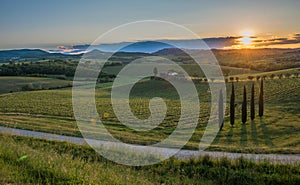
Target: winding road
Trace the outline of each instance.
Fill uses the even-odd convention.
[[[241,157],[255,161],[268,161],[272,163],[289,164],[300,164],[300,154],[291,155],[293,154],[256,154],[234,153],[224,152],[208,151],[204,151],[186,150],[182,149],[174,156],[181,159],[186,159],[194,157],[209,155],[210,157],[218,159],[225,157],[231,159],[236,159]],[[0,132],[13,135],[31,137],[35,138],[42,139],[57,141],[62,141],[71,143],[79,145],[83,145],[87,144],[84,138],[74,137],[70,136],[66,136],[48,133],[42,132],[32,131],[12,128],[0,126]],[[175,149],[167,148],[157,148],[157,150],[161,155],[165,155],[173,151]],[[114,144],[108,141],[102,141],[94,140],[95,142],[105,144]],[[141,149],[145,146],[138,145],[134,146]]]

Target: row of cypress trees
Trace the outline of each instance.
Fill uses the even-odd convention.
[[[230,101],[230,124],[233,126],[235,122],[235,90],[233,82],[232,84],[231,94]],[[258,113],[259,117],[262,117],[264,113],[264,95],[263,84],[263,80],[261,80],[259,98],[258,102],[259,106],[259,111]],[[242,122],[244,125],[247,121],[247,93],[245,85],[244,87],[243,95],[242,110]],[[255,118],[255,89],[254,84],[253,82],[251,90],[250,109],[250,116],[251,120],[254,120]],[[220,129],[222,129],[221,126]]]

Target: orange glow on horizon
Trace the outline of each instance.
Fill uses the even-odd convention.
[[[254,35],[252,31],[246,30],[248,31],[242,31],[241,33],[242,37],[238,40],[239,42],[240,47],[243,48],[249,48],[253,47],[252,44],[253,37]]]
[[[225,47],[224,49],[240,49],[255,48],[255,44],[252,42],[256,39],[255,38],[253,31],[247,30],[243,31],[241,31],[240,34],[240,38],[236,40],[236,44],[229,47]]]

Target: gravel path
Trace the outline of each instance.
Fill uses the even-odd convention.
[[[268,161],[272,163],[293,164],[300,163],[300,154],[291,155],[293,154],[256,154],[234,153],[225,152],[205,151],[181,150],[174,157],[186,159],[193,157],[209,155],[210,157],[218,159],[224,157],[231,159],[236,159],[241,157],[255,161]],[[62,141],[69,142],[75,144],[82,145],[86,144],[85,138],[83,138],[53,134],[26,130],[11,128],[0,126],[0,132],[14,135],[31,137],[35,138],[51,140],[56,141]],[[170,148],[157,148],[157,151],[162,155],[166,154],[174,150]],[[114,144],[107,141],[99,141],[93,140],[98,143],[107,145],[108,144]],[[135,149],[142,149],[146,146],[132,145]]]

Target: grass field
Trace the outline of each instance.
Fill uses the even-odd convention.
[[[14,77],[10,76],[8,77],[0,77],[0,86],[1,86],[0,90],[0,94],[12,92],[16,92],[28,90],[33,90],[50,89],[66,87],[73,85],[71,81],[54,79],[49,78],[31,77]]]
[[[229,160],[225,158],[218,160],[212,159],[207,156],[188,160],[180,160],[172,158],[155,165],[143,167],[129,167],[113,163],[105,159],[86,146],[78,146],[67,143],[42,140],[23,137],[11,136],[0,134],[0,173],[0,183],[3,184],[206,184],[243,184],[247,185],[260,184],[281,184],[296,185],[300,180],[299,174],[300,168],[300,164],[290,165],[271,164],[268,162],[252,162],[242,158],[235,160]]]
[[[255,82],[256,94],[259,90],[259,86],[258,82],[243,81],[235,83],[236,89],[237,114],[236,123],[232,129],[226,117],[225,121],[225,125],[222,131],[218,135],[210,149],[211,150],[233,151],[257,153],[300,153],[300,125],[298,124],[299,116],[299,90],[300,78],[293,78],[291,79],[277,79],[265,81],[265,93],[266,109],[265,116],[261,119],[258,118],[252,123],[249,118],[246,125],[242,125],[240,120],[239,113],[241,108],[242,92],[243,86],[246,85],[249,92],[251,84]],[[0,124],[6,126],[53,133],[74,136],[81,136],[73,117],[71,93],[71,89],[62,89],[58,90],[49,90],[4,94],[0,96]],[[139,132],[128,128],[120,123],[114,114],[110,100],[110,83],[100,86],[96,91],[96,98],[97,108],[100,116],[104,122],[107,129],[117,138],[125,142],[143,144],[153,144],[167,137],[175,128],[180,115],[180,103],[178,99],[178,95],[173,87],[162,81],[144,81],[135,85],[131,93],[131,99],[130,103],[133,113],[140,119],[147,118],[150,114],[148,107],[149,99],[156,96],[163,97],[168,105],[167,115],[164,120],[157,128],[147,132]],[[197,86],[201,104],[201,110],[197,129],[185,148],[196,149],[203,133],[207,122],[209,106],[209,96],[207,92],[208,87],[206,83],[199,83]],[[231,84],[228,84],[228,96],[229,98]],[[109,113],[108,117],[102,118],[103,113]],[[158,91],[163,86],[165,91]]]
[[[232,75],[250,74],[254,74],[259,72],[257,71],[248,69],[240,68],[225,66],[221,66],[221,68],[225,76]],[[202,70],[200,69],[198,64],[179,64],[179,66],[183,68],[191,77],[205,77],[205,76]],[[119,72],[124,66],[117,65],[119,66],[109,66],[105,67],[103,71],[109,74],[118,74]],[[159,64],[160,67],[164,68],[164,66],[168,66],[167,64]],[[145,63],[141,63],[140,65],[145,67],[149,64]],[[169,67],[168,67],[170,71],[171,70],[175,68]]]

